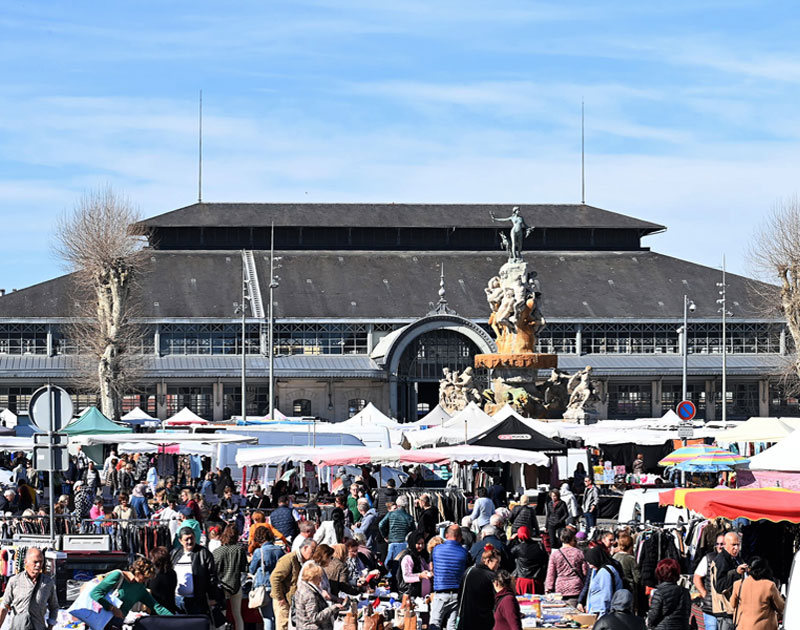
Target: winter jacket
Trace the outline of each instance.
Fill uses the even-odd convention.
[[[524,526],[528,528],[529,532],[532,537],[538,537],[541,535],[535,510],[531,505],[516,505],[511,512],[510,519],[512,526],[512,534],[515,534],[519,528]]]
[[[439,512],[437,508],[432,505],[421,512],[416,531],[425,537],[426,543],[434,536],[437,534],[437,526],[439,519]]]
[[[224,598],[219,584],[216,566],[213,556],[206,547],[195,544],[192,553],[192,568],[194,597],[202,600],[206,598],[220,601]],[[184,549],[181,547],[174,550],[171,557],[172,565],[175,566],[184,554]]]
[[[493,583],[495,573],[482,564],[470,568],[464,575],[459,589],[458,598],[459,605],[456,630],[485,630],[492,627],[494,619],[495,593]]]
[[[275,509],[270,516],[270,524],[283,534],[287,539],[292,539],[300,532],[292,510],[286,504]]]
[[[644,541],[640,554],[641,578],[643,584],[652,588],[656,587],[655,569],[660,559],[669,558],[675,559],[679,564],[683,565],[683,560],[675,544],[672,534],[657,531],[649,538]]]
[[[583,512],[586,513],[593,511],[596,516],[597,514],[597,509],[599,502],[599,489],[593,484],[585,488],[582,505]]]
[[[241,577],[242,573],[247,571],[248,566],[247,559],[247,554],[243,545],[235,543],[230,545],[222,545],[213,551],[212,555],[216,564],[218,577],[220,585],[227,594],[237,594],[241,589]]]
[[[558,504],[554,506],[553,502],[551,499],[547,504],[546,527],[549,528],[555,528],[562,527],[566,524],[569,517],[568,508],[565,502],[559,500]]]
[[[541,542],[529,540],[515,545],[510,550],[510,556],[515,562],[515,569],[514,573],[517,577],[531,579],[543,579],[546,574],[548,566],[548,555]]]
[[[378,527],[386,542],[391,543],[401,543],[406,541],[407,535],[416,529],[413,517],[403,508],[398,508],[393,511],[386,514],[381,520]]]
[[[495,507],[507,506],[507,492],[504,486],[500,484],[494,484],[488,488],[487,495],[492,501]]]
[[[305,581],[300,584],[294,597],[295,623],[296,630],[333,630],[333,619],[337,611],[336,607],[327,603],[319,589],[314,585]]]
[[[506,546],[497,536],[491,535],[485,537],[473,544],[470,550],[470,555],[474,564],[480,564],[484,550],[486,545],[491,545],[497,550],[501,557],[501,564],[500,568],[508,570],[513,570],[513,562]]]
[[[550,592],[559,592],[565,597],[576,597],[580,594],[589,571],[589,567],[584,558],[583,552],[575,547],[565,545],[560,548],[551,552],[545,583],[545,591]]]
[[[734,583],[741,578],[736,569],[741,562],[740,558],[731,556],[726,549],[722,549],[717,555],[713,563],[715,567],[709,566],[709,575],[717,574],[712,585],[715,592],[721,594],[731,590]]]
[[[285,599],[290,602],[297,588],[298,580],[302,565],[299,552],[293,552],[280,558],[277,563],[270,576],[271,594],[272,600],[279,601]]]
[[[648,627],[658,630],[684,630],[689,627],[689,623],[691,612],[691,600],[688,590],[674,583],[665,582],[660,584],[653,593],[647,618]]]
[[[433,548],[431,561],[434,573],[434,591],[445,591],[457,589],[469,561],[469,556],[466,550],[456,541],[447,539],[444,543]]]
[[[359,589],[351,585],[348,580],[348,576],[346,568],[343,562],[334,555],[330,560],[328,564],[324,569],[326,575],[331,589],[331,595],[338,597],[340,593],[345,593],[351,595],[358,595]]]
[[[514,594],[509,590],[505,589],[495,594],[494,619],[494,625],[492,630],[521,630],[521,613],[520,606]]]

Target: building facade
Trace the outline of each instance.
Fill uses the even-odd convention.
[[[222,420],[241,412],[241,351],[246,350],[248,415],[264,415],[269,403],[268,319],[272,281],[275,405],[285,414],[344,420],[370,401],[385,412],[404,420],[414,420],[437,403],[442,368],[467,368],[475,354],[494,350],[486,321],[489,311],[483,290],[505,260],[497,224],[490,215],[509,215],[510,206],[398,204],[260,204],[199,203],[145,220],[139,227],[148,240],[146,263],[137,283],[142,340],[140,384],[125,400],[125,408],[138,406],[163,419],[186,406],[207,419]],[[536,269],[544,299],[542,310],[548,324],[538,339],[538,350],[559,355],[560,367],[571,372],[590,365],[601,385],[605,418],[657,417],[681,399],[683,296],[697,304],[688,322],[688,392],[701,417],[711,420],[721,416],[722,326],[717,301],[721,271],[651,251],[643,242],[665,227],[586,205],[522,205],[522,215],[534,231],[524,242],[525,259]],[[80,292],[69,275],[0,296],[0,406],[24,414],[32,391],[48,381],[74,390],[71,379],[82,342],[69,334]],[[730,316],[727,325],[727,417],[799,415],[797,400],[785,394],[779,378],[793,351],[782,320],[763,316],[763,298],[777,289],[729,273],[726,288]],[[243,332],[240,314],[243,275],[254,289]],[[78,408],[95,402],[92,392],[74,392]],[[270,247],[273,236],[278,269],[270,273]]]

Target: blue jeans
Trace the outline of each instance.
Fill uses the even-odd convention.
[[[263,620],[264,630],[274,630],[275,626],[275,619],[272,598],[268,592],[264,604],[259,609]]]
[[[394,575],[396,563],[395,559],[397,555],[407,548],[407,543],[403,542],[394,542],[388,544],[388,548],[385,560],[385,564],[391,575]]]
[[[458,593],[441,593],[437,592],[433,594],[430,617],[429,630],[455,630],[458,610]]]
[[[704,612],[703,614],[704,624],[705,630],[717,630],[718,623],[717,622],[717,618],[713,615]]]
[[[595,527],[596,523],[596,517],[595,512],[585,512],[584,517],[586,522],[587,530]]]

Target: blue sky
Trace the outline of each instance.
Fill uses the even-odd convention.
[[[745,255],[753,231],[775,202],[798,192],[800,51],[796,45],[800,10],[794,2],[514,2],[428,1],[156,2],[7,3],[0,18],[0,201],[4,232],[0,287],[20,288],[63,272],[50,250],[54,221],[86,191],[108,184],[129,196],[147,217],[195,202],[197,195],[197,97],[204,92],[204,201],[312,201],[563,203],[580,202],[580,107],[586,101],[587,203],[667,225],[668,232],[644,240],[654,250],[717,267],[725,253],[730,271],[751,275]]]

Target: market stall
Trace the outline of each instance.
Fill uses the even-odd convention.
[[[750,458],[749,464],[737,466],[737,486],[742,487],[752,487],[761,488],[779,485],[782,487],[800,491],[800,446],[800,431],[793,431],[773,446]]]

